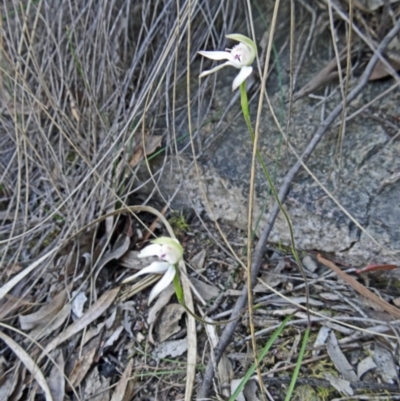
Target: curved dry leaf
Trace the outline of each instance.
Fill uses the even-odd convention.
[[[175,293],[173,285],[172,284],[164,290],[157,299],[153,306],[149,309],[148,315],[147,322],[149,326],[149,331],[148,338],[150,343],[155,344],[153,337],[153,329],[159,313],[162,308],[167,305],[170,299]]]
[[[27,288],[27,284],[26,280],[22,280],[24,281],[19,282],[4,299],[0,300],[0,320],[2,320],[20,307],[24,305],[30,305],[32,301],[31,295],[27,293],[26,288]]]
[[[125,328],[121,325],[116,330],[115,329],[111,335],[104,344],[103,348],[106,348],[112,346],[119,338],[121,334],[121,333],[124,329]]]
[[[148,259],[144,260],[145,259],[139,259],[138,256],[139,252],[138,251],[128,250],[118,261],[119,265],[120,265],[129,269],[139,270],[149,265],[149,263]],[[153,259],[156,260],[156,258]]]
[[[97,351],[97,347],[93,347],[85,351],[80,358],[75,362],[73,369],[69,375],[68,391],[70,389],[69,385],[75,387],[80,385],[82,381],[88,372],[92,364]]]
[[[48,383],[50,390],[53,397],[53,401],[64,401],[65,391],[64,365],[64,360],[63,353],[59,352],[56,358],[54,358],[56,365],[53,365],[48,378]]]
[[[369,81],[372,81],[388,77],[391,75],[386,66],[380,61],[378,61],[369,78]],[[389,63],[393,68],[396,72],[400,70],[400,61],[398,57],[393,56],[389,54],[388,56],[387,54],[387,59]]]
[[[1,299],[16,285],[26,276],[32,271],[36,268],[45,260],[50,256],[56,253],[60,248],[60,246],[58,246],[53,249],[34,262],[29,266],[22,271],[17,275],[15,276],[9,281],[0,288],[0,299]]]
[[[358,363],[357,367],[357,371],[358,379],[361,380],[362,376],[367,372],[370,370],[375,369],[377,366],[373,360],[371,356],[367,356],[369,357],[365,358]]]
[[[243,379],[235,379],[231,381],[230,388],[231,394],[233,394],[236,390],[237,388],[240,384],[242,380]],[[246,401],[246,399],[244,396],[243,392],[240,392],[237,397],[236,400],[237,401]]]
[[[158,359],[162,359],[168,357],[175,358],[181,355],[188,350],[188,338],[183,338],[183,339],[168,341],[158,344],[154,349],[152,353],[153,357]]]
[[[204,267],[206,256],[206,250],[204,249],[202,250],[191,258],[190,263],[197,271],[202,270]]]
[[[63,307],[67,298],[67,289],[65,288],[48,303],[44,305],[37,311],[28,315],[20,315],[19,318],[20,328],[25,331],[40,326],[41,328],[45,327],[48,323],[52,321]]]
[[[358,379],[356,374],[351,365],[341,350],[338,343],[335,333],[331,331],[328,337],[326,344],[327,351],[330,357],[336,368],[342,375],[345,380],[349,382],[356,382]]]
[[[373,360],[377,366],[376,369],[377,373],[379,373],[383,381],[387,383],[394,383],[398,380],[397,372],[397,368],[394,360],[393,353],[376,342],[374,351],[372,356]]]
[[[221,292],[218,288],[209,284],[205,283],[202,281],[194,277],[190,277],[190,280],[195,288],[198,292],[201,297],[206,301],[210,301],[210,300],[219,296]]]
[[[111,305],[118,294],[121,287],[116,287],[116,288],[106,292],[100,297],[82,317],[67,327],[67,329],[61,333],[49,343],[43,351],[39,359],[40,360],[54,349],[63,342],[79,332],[103,314]]]
[[[45,396],[46,401],[53,401],[51,393],[45,378],[42,372],[37,365],[21,346],[20,347],[17,343],[4,333],[0,331],[0,337],[8,346],[13,353],[20,359],[23,364],[32,375],[35,379],[42,390]]]
[[[325,326],[322,326],[319,331],[316,339],[313,346],[314,350],[313,349],[312,354],[315,358],[319,354],[321,350],[319,348],[325,344],[328,337],[330,333],[331,329]]]
[[[249,380],[246,384],[243,390],[243,395],[245,396],[246,400],[256,401],[260,401],[258,397],[257,398],[258,384],[256,381],[257,380]]]
[[[130,378],[132,371],[133,363],[133,359],[130,359],[118,383],[112,396],[111,401],[122,401],[126,398],[130,399],[132,395],[133,394],[126,394],[128,389],[129,378]]]
[[[328,373],[325,373],[325,377],[334,388],[339,392],[348,396],[352,396],[354,393],[349,381],[334,376]]]
[[[222,395],[229,398],[230,394],[228,388],[233,379],[233,369],[231,361],[228,358],[224,352],[218,364],[217,372],[217,376],[219,381],[222,388]],[[210,324],[205,326],[206,333],[209,341],[212,353],[214,352],[214,348],[218,345],[219,339],[216,326]],[[214,322],[211,318],[206,317],[205,320],[211,323]],[[201,315],[204,316],[204,315],[201,310]]]
[[[177,333],[181,330],[180,322],[185,311],[182,305],[175,303],[168,305],[164,308],[159,320],[159,324],[157,324],[156,329],[158,341],[161,342],[165,341],[173,335]]]
[[[60,327],[66,320],[69,317],[71,309],[71,305],[70,304],[66,304],[57,315],[46,327],[42,328],[43,327],[38,327],[32,330],[29,334],[29,336],[37,340],[45,337]]]

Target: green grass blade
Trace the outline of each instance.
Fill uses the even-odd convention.
[[[304,355],[309,336],[310,330],[308,326],[305,332],[303,339],[302,344],[295,368],[285,399],[285,401],[289,401],[291,399],[294,389],[298,376],[302,362],[304,358]]]
[[[288,322],[292,317],[294,315],[288,315],[282,322],[280,326],[278,327],[262,350],[258,358],[258,363],[260,363],[263,359],[280,334],[283,330]],[[248,381],[253,374],[256,368],[256,364],[254,362],[243,378],[239,385],[229,399],[229,401],[235,401],[239,394],[241,392]]]

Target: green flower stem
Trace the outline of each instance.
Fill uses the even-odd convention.
[[[180,283],[178,271],[178,269],[175,265],[176,273],[173,280],[173,284],[175,292],[175,293],[180,304],[186,306],[184,299],[184,296],[182,287]]]
[[[257,149],[256,154],[257,159],[260,164],[263,171],[264,175],[268,182],[272,193],[277,203],[280,210],[284,216],[286,221],[288,225],[290,235],[291,243],[291,249],[294,257],[299,267],[304,278],[306,278],[299,256],[295,247],[295,243],[292,225],[289,216],[281,203],[280,199],[266,165],[263,160],[259,151]],[[246,89],[246,81],[240,85],[241,103],[242,112],[250,135],[252,142],[254,142],[254,132],[253,128],[251,124],[247,94]],[[308,288],[306,285],[307,297],[308,301]]]
[[[228,324],[237,319],[243,314],[239,312],[239,315],[233,319],[225,321],[221,321],[217,322],[207,321],[198,316],[192,311],[188,308],[186,304],[184,299],[184,295],[182,287],[180,283],[179,275],[178,270],[179,272],[177,265],[175,265],[176,273],[173,280],[174,291],[179,303],[186,311],[190,315],[196,320],[201,323],[205,325],[219,326]]]

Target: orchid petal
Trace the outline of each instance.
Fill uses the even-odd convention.
[[[142,249],[138,254],[138,258],[142,258],[154,256],[159,256],[162,250],[161,245],[159,244],[151,244]]]
[[[157,261],[152,263],[148,266],[147,267],[142,269],[138,272],[131,276],[125,279],[122,283],[126,283],[132,281],[138,277],[138,276],[146,274],[163,274],[168,271],[168,270],[171,266],[171,264],[167,262],[157,262]]]
[[[149,296],[148,304],[150,304],[153,300],[155,298],[165,289],[171,284],[174,278],[176,273],[176,268],[172,265],[170,265],[168,269],[160,280],[153,288]]]
[[[232,61],[232,56],[230,52],[224,51],[199,51],[198,53],[203,56],[210,59],[215,60],[228,60]]]
[[[210,70],[203,71],[199,76],[199,78],[202,78],[215,72],[223,68],[228,65],[234,66],[233,65],[230,61],[227,62],[217,66]]]
[[[251,66],[243,66],[240,71],[238,75],[235,78],[233,82],[232,89],[233,91],[237,89],[250,75],[252,73],[253,69]]]

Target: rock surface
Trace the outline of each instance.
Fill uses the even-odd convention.
[[[395,90],[372,105],[359,115],[347,122],[340,156],[339,120],[328,131],[307,163],[311,171],[348,214],[343,211],[304,169],[299,172],[284,204],[292,220],[296,244],[299,249],[331,252],[344,261],[359,266],[369,263],[398,262],[400,257],[400,142],[398,134],[400,107],[400,92]],[[202,125],[199,132],[204,147],[196,171],[190,151],[182,152],[178,160],[172,160],[160,183],[162,193],[171,195],[184,176],[183,188],[174,201],[177,207],[188,206],[207,213],[214,219],[223,219],[241,228],[246,227],[252,145],[240,111],[238,93],[231,93],[231,82],[238,70],[224,68],[217,76],[215,93],[205,95],[199,110],[211,103],[206,119],[217,113],[224,114],[223,124],[211,122]],[[300,155],[321,122],[341,100],[340,92],[336,89],[326,102],[305,96],[293,104],[291,126],[288,139]],[[265,104],[261,117],[259,149],[279,189],[282,178],[296,160],[276,127],[270,111]],[[289,65],[288,46],[280,55],[281,69],[278,76],[276,67],[267,84],[267,90],[276,114],[283,122],[282,127],[286,129],[288,110],[287,95],[289,88],[288,71],[281,65]],[[307,57],[299,75],[297,91],[322,69],[330,59],[326,53],[328,37],[323,35],[315,46],[313,56]],[[273,202],[268,192],[268,185],[259,167],[257,177],[255,219],[262,218],[257,228],[259,233]],[[369,82],[362,94],[348,106],[347,116],[393,85],[394,80]],[[269,239],[271,242],[289,244],[289,234],[286,223],[280,213]],[[254,122],[258,99],[257,95],[250,105]],[[323,96],[325,87],[314,91],[316,95]],[[226,113],[226,108],[232,101],[233,105]],[[193,122],[198,117],[193,110]],[[352,219],[364,228],[361,230]],[[257,85],[260,80],[254,76]]]

